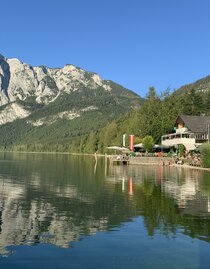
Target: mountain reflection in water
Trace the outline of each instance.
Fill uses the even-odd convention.
[[[99,158],[96,165],[93,157],[43,154],[17,154],[1,153],[0,158],[0,254],[8,254],[7,246],[16,245],[32,245],[42,243],[50,243],[65,248],[70,247],[72,242],[80,240],[83,235],[93,235],[98,231],[108,231],[117,228],[134,217],[141,216],[149,236],[153,237],[156,233],[175,237],[178,230],[193,238],[197,238],[210,242],[210,174],[205,171],[190,169],[156,166],[110,166],[103,158]]]

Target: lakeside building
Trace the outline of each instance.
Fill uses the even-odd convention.
[[[176,147],[181,144],[185,146],[186,150],[191,151],[189,150],[194,150],[200,145],[205,142],[208,142],[210,138],[209,134],[210,132],[210,116],[197,116],[181,115],[177,117],[174,128],[175,132],[170,134],[164,135],[161,138],[161,144],[165,146]]]

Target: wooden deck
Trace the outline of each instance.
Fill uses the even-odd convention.
[[[118,156],[116,157],[111,157],[110,160],[111,164],[122,165],[128,165],[130,160],[129,159],[128,157],[124,158],[122,156]]]

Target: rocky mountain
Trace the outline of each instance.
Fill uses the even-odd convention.
[[[108,82],[102,80],[97,74],[88,72],[85,71],[72,65],[67,65],[63,68],[49,68],[42,66],[37,67],[33,67],[29,65],[22,62],[15,58],[11,59],[7,59],[0,55],[0,76],[1,78],[0,83],[1,95],[0,105],[8,104],[8,103],[19,100],[24,100],[30,96],[34,96],[37,103],[42,103],[47,104],[54,101],[61,93],[70,93],[79,90],[83,86],[88,87],[95,89],[100,86],[106,91],[111,91],[111,87]]]
[[[23,101],[27,102],[30,98],[33,98],[34,103],[38,104],[47,105],[55,101],[60,96],[66,94],[70,94],[74,92],[78,92],[85,88],[95,90],[99,88],[107,93],[113,92],[114,84],[109,81],[104,81],[98,74],[85,71],[73,65],[67,65],[62,68],[48,68],[43,66],[33,67],[15,58],[11,59],[8,59],[0,55],[0,107],[5,106],[1,109],[0,118],[0,124],[3,124],[7,122],[11,122],[18,118],[27,118],[32,112],[17,101]],[[93,105],[83,108],[79,112],[71,111],[65,111],[61,114],[57,115],[59,119],[65,117],[71,119],[78,116],[80,112],[98,109]],[[138,97],[133,93],[129,92],[128,96],[129,96]],[[35,124],[41,124],[42,120]]]
[[[33,67],[15,58],[8,59],[0,55],[0,125],[4,128],[0,130],[6,137],[0,138],[0,147],[17,143],[28,138],[28,131],[30,134],[30,141],[34,140],[47,139],[46,133],[57,132],[56,136],[51,137],[54,142],[60,139],[87,134],[91,131],[98,130],[108,122],[123,115],[131,109],[140,107],[142,100],[137,94],[111,81],[104,80],[96,73],[86,71],[73,65],[66,65],[62,68],[51,68],[43,66]],[[7,138],[10,133],[11,139]]]

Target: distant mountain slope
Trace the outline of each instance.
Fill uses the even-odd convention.
[[[187,84],[183,86],[176,90],[177,95],[178,94],[183,93],[187,91],[189,91],[193,89],[198,92],[205,93],[209,91],[210,91],[210,75],[198,80],[193,83]]]
[[[88,72],[72,65],[67,65],[62,68],[50,68],[42,66],[37,67],[33,67],[16,59],[10,59],[0,56],[0,147],[4,149],[12,149],[18,145],[34,144],[40,144],[45,145],[51,143],[53,145],[57,143],[65,144],[65,148],[75,138],[82,136],[87,135],[92,131],[96,131],[103,127],[106,123],[121,116],[131,110],[141,106],[142,100],[137,94],[111,81],[103,80],[97,73]]]

